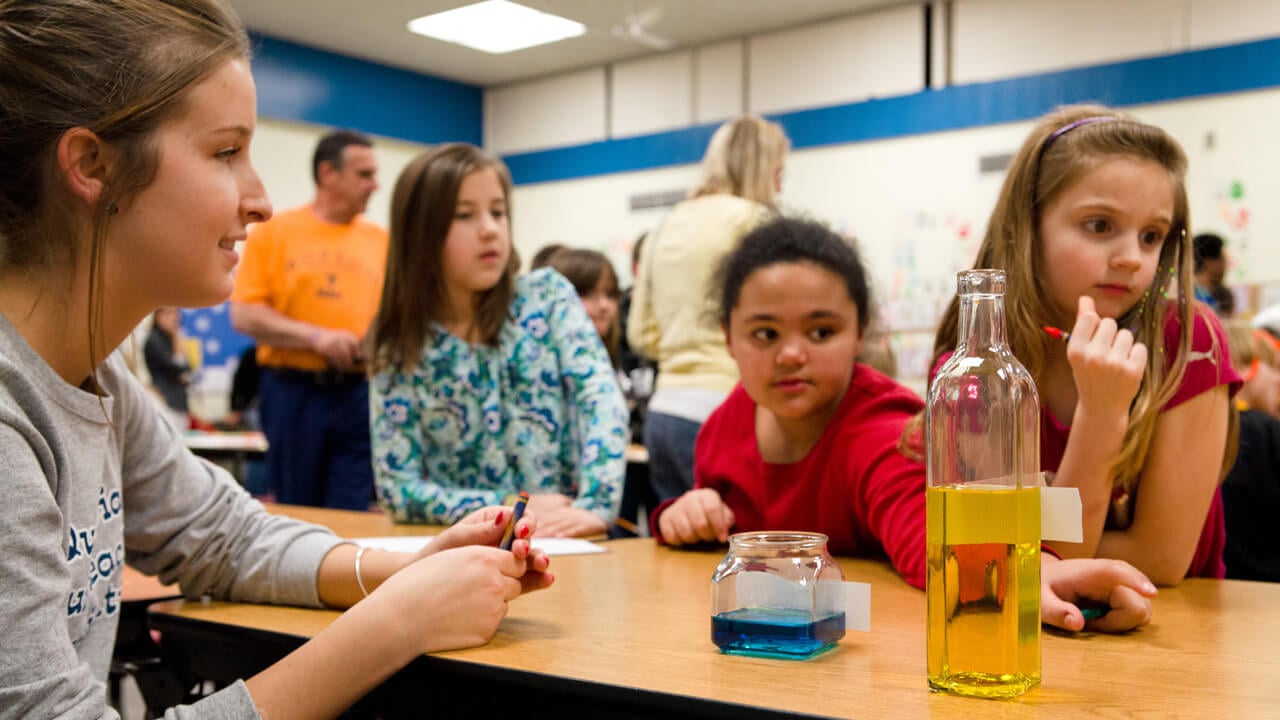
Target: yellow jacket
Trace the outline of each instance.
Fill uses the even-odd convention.
[[[637,352],[658,362],[656,391],[668,388],[705,389],[728,394],[738,380],[737,366],[728,354],[710,293],[712,279],[722,258],[735,248],[740,238],[772,214],[768,207],[733,195],[718,194],[689,199],[675,206],[643,247],[632,296],[627,332],[628,343]]]

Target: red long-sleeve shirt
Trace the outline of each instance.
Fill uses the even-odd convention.
[[[696,447],[695,487],[716,489],[736,518],[734,531],[781,530],[821,532],[829,536],[829,551],[836,555],[887,556],[901,576],[911,585],[923,589],[925,578],[925,502],[926,472],[922,463],[904,456],[898,449],[904,426],[924,405],[913,392],[866,365],[856,365],[849,388],[820,439],[804,459],[791,464],[766,463],[761,456],[755,435],[755,404],[740,384],[700,429]],[[653,535],[661,541],[657,520],[670,501],[656,508],[650,519]]]

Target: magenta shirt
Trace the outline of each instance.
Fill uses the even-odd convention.
[[[1193,307],[1194,323],[1190,358],[1181,385],[1164,409],[1168,410],[1218,385],[1227,384],[1232,397],[1244,383],[1232,367],[1225,332],[1215,314],[1198,301]],[[1225,544],[1225,527],[1221,491],[1219,487],[1214,493],[1187,577],[1224,578],[1226,573],[1223,555]],[[1041,408],[1041,470],[1057,472],[1064,454],[1071,427],[1053,415],[1046,405]],[[1170,311],[1165,326],[1165,352],[1168,357],[1176,350],[1180,325],[1176,314]],[[931,371],[931,379],[952,354],[946,352]],[[1108,521],[1108,529],[1113,529]]]

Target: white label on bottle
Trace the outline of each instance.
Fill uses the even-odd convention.
[[[871,628],[870,608],[871,604],[870,583],[844,582],[844,602],[846,618],[846,629],[863,632],[869,632]]]
[[[1041,510],[1041,534],[1043,540],[1076,543],[1083,542],[1082,503],[1078,488],[1045,486],[1040,488]]]

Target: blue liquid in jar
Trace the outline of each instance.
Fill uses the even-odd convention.
[[[808,611],[791,609],[745,608],[712,616],[712,641],[724,652],[730,654],[791,659],[805,659],[816,655],[834,646],[845,635],[845,614],[842,612],[814,621]]]

